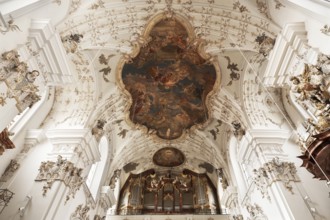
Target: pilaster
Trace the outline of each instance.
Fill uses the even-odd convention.
[[[270,219],[278,218],[287,219],[295,219],[302,215],[290,204],[300,204],[304,206],[304,201],[297,184],[300,180],[294,163],[288,161],[288,155],[284,150],[291,135],[289,131],[279,130],[268,131],[258,130],[253,130],[247,133],[245,141],[241,142],[239,147],[238,158],[244,171],[245,177],[248,183],[248,187],[247,191],[243,197],[241,204],[247,211],[251,218],[254,215],[266,216]],[[305,219],[313,219],[310,213],[304,209],[307,213],[304,213]],[[278,216],[269,216],[272,208],[274,212],[274,206]]]
[[[89,129],[55,129],[46,131],[45,135],[52,146],[52,150],[47,155],[44,162],[42,161],[39,168],[39,172],[35,179],[35,184],[32,189],[34,196],[33,201],[38,204],[43,211],[43,213],[37,214],[43,219],[54,219],[58,212],[58,207],[65,205],[70,201],[75,200],[76,197],[83,198],[83,196],[87,203],[90,195],[83,190],[86,177],[87,168],[100,159],[100,155],[97,144]],[[27,214],[26,218],[32,217],[30,216],[34,214]],[[35,143],[31,138],[31,144]],[[69,209],[71,206],[65,206]]]
[[[116,200],[113,189],[110,188],[110,186],[102,186],[101,191],[101,201],[100,199],[101,206],[104,210],[106,212],[111,206],[115,205],[117,201]]]
[[[317,53],[308,46],[307,37],[307,33],[304,22],[298,22],[296,23],[290,23],[286,25],[278,36],[272,52],[270,55],[268,64],[263,77],[263,85],[269,86],[282,87],[289,82],[289,77],[297,73],[301,73],[304,68],[304,62],[312,62],[317,59]]]

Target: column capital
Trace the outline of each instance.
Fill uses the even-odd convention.
[[[90,129],[86,129],[82,128],[83,129],[56,129],[48,130],[46,133],[47,139],[51,142],[53,146],[53,150],[49,154],[50,159],[55,159],[59,154],[64,158],[76,163],[81,160],[84,163],[80,166],[86,166],[94,163],[100,160],[100,155],[97,143],[95,139],[92,135]]]
[[[275,156],[281,157],[285,157],[284,152],[282,149],[284,144],[286,143],[291,136],[292,132],[288,130],[263,130],[255,129],[247,132],[244,139],[241,141],[238,154],[238,158],[242,161],[249,160],[253,152],[260,153],[265,157],[260,162],[265,162],[272,159]]]

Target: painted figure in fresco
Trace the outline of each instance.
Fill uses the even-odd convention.
[[[204,123],[208,118],[208,111],[205,104],[207,95],[213,88],[216,78],[216,72],[213,65],[207,64],[207,60],[203,59],[198,52],[198,43],[194,46],[192,42],[188,42],[188,35],[186,30],[179,22],[174,19],[161,21],[155,25],[150,34],[151,39],[147,44],[140,48],[139,54],[123,67],[122,78],[125,85],[125,89],[131,94],[133,102],[130,109],[130,119],[134,122],[145,126],[150,130],[154,131],[160,138],[167,139],[174,139],[179,137],[188,129],[194,125]]]

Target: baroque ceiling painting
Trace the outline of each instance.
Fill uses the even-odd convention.
[[[157,165],[165,167],[175,167],[180,165],[184,163],[185,159],[185,157],[183,153],[179,150],[175,148],[171,147],[164,147],[156,152],[153,157],[153,162]]]
[[[209,115],[207,105],[207,99],[208,95],[215,85],[216,79],[216,68],[211,64],[198,53],[199,44],[197,39],[190,39],[186,29],[179,21],[173,18],[169,18],[160,21],[154,26],[150,32],[149,41],[145,46],[141,48],[139,54],[130,62],[125,64],[122,71],[122,79],[126,90],[131,94],[132,100],[132,104],[130,108],[130,120],[136,124],[144,125],[150,130],[155,131],[158,137],[168,140],[172,140],[178,138],[182,135],[184,130],[188,129],[195,125],[202,124],[208,121]]]

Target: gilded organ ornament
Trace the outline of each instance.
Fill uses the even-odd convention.
[[[132,103],[129,110],[129,119],[136,124],[142,125],[155,132],[158,137],[169,140],[179,138],[185,131],[195,125],[200,125],[206,123],[209,118],[209,111],[207,107],[207,98],[210,92],[212,91],[217,79],[215,67],[211,64],[199,54],[199,50],[202,40],[200,39],[190,39],[187,30],[179,21],[174,18],[167,18],[160,21],[154,25],[150,32],[151,40],[141,47],[138,55],[130,59],[123,67],[121,76],[126,90],[129,92],[132,98]]]
[[[156,172],[155,170],[148,170],[142,173],[130,175],[121,190],[118,206],[118,212],[120,215],[153,214],[160,213],[172,214],[177,213],[186,214],[190,213],[203,214],[220,214],[220,210],[215,187],[214,186],[206,174],[198,174],[188,170],[184,170],[181,172],[177,172],[169,170]]]

